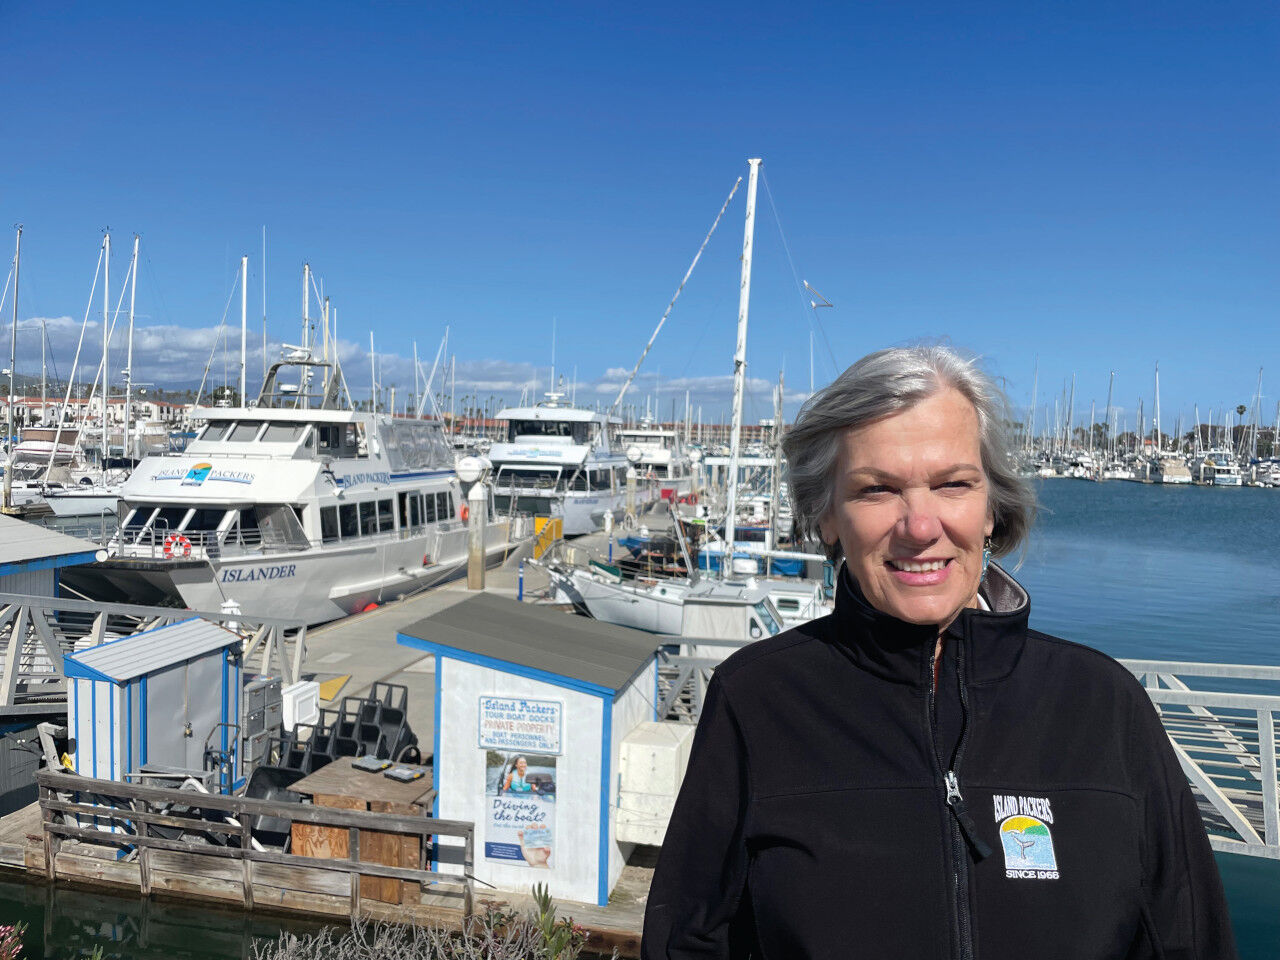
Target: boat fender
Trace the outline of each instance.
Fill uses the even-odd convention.
[[[469,520],[469,508],[465,503],[460,506],[458,513],[460,519],[465,522]]]
[[[376,602],[370,602],[362,608],[361,612],[369,612],[377,609],[378,605]]]
[[[163,542],[163,555],[165,559],[171,559],[179,555],[184,558],[190,557],[192,546],[190,540],[183,534],[169,534]]]

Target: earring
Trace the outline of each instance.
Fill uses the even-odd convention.
[[[980,581],[985,579],[989,565],[991,561],[994,544],[993,539],[989,536],[984,540]]]

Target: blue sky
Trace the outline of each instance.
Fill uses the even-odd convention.
[[[268,227],[268,312],[272,342],[300,337],[301,262],[309,259],[337,308],[348,382],[368,390],[368,332],[373,329],[387,382],[410,390],[412,341],[429,359],[449,324],[460,392],[512,394],[532,380],[545,388],[555,324],[557,370],[578,379],[578,399],[611,399],[617,368],[631,368],[747,157],[763,156],[749,347],[750,417],[768,415],[768,384],[786,364],[789,416],[808,388],[810,312],[795,285],[805,278],[836,305],[821,313],[814,370],[819,384],[869,349],[941,337],[982,354],[1023,409],[1038,357],[1042,404],[1076,373],[1078,418],[1105,401],[1108,371],[1117,370],[1117,406],[1149,405],[1157,360],[1167,416],[1250,401],[1260,365],[1268,422],[1280,397],[1280,74],[1280,13],[1268,3],[1023,3],[1000,4],[392,4],[55,6],[5,4],[0,11],[0,49],[11,84],[4,108],[0,224],[25,223],[19,329],[25,359],[39,347],[30,319],[55,318],[58,368],[68,369],[104,227],[114,232],[113,286],[123,274],[132,232],[142,234],[140,380],[198,380],[244,253],[250,254],[252,330],[261,331],[261,226]],[[727,410],[742,235],[741,190],[645,366],[636,399],[655,394],[663,412],[689,388],[709,420]]]

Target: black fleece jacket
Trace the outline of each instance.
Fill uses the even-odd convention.
[[[665,839],[648,900],[642,950],[645,960],[708,958],[943,958],[1100,960],[1111,958],[1226,960],[1236,955],[1221,884],[1195,801],[1152,704],[1134,677],[1105,654],[1027,629],[1029,598],[1014,580],[993,564],[982,594],[993,610],[965,610],[947,631],[936,690],[931,671],[936,632],[874,611],[845,574],[839,576],[835,614],[752,645],[723,661],[710,682],[687,773]]]

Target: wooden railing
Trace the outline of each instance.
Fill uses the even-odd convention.
[[[161,851],[240,861],[244,905],[253,908],[254,863],[291,867],[299,872],[320,871],[346,873],[350,881],[350,912],[353,917],[359,914],[362,876],[402,881],[421,886],[445,884],[461,892],[463,917],[471,915],[473,902],[474,825],[470,822],[342,809],[308,804],[280,802],[179,790],[89,778],[61,771],[41,770],[36,775],[40,801],[46,877],[57,880],[57,857],[64,838],[137,850],[142,895],[151,896],[153,852]],[[348,857],[325,859],[254,848],[252,825],[259,816],[295,823],[347,830]],[[401,835],[418,841],[419,863],[416,869],[360,860],[361,830]],[[429,869],[428,851],[440,837],[459,838],[461,874]],[[225,837],[226,845],[193,843],[155,835],[154,827],[169,827],[194,835]],[[207,819],[204,811],[221,811],[228,819]],[[88,793],[98,802],[79,802],[75,797]],[[67,822],[72,819],[93,821],[93,827]]]

